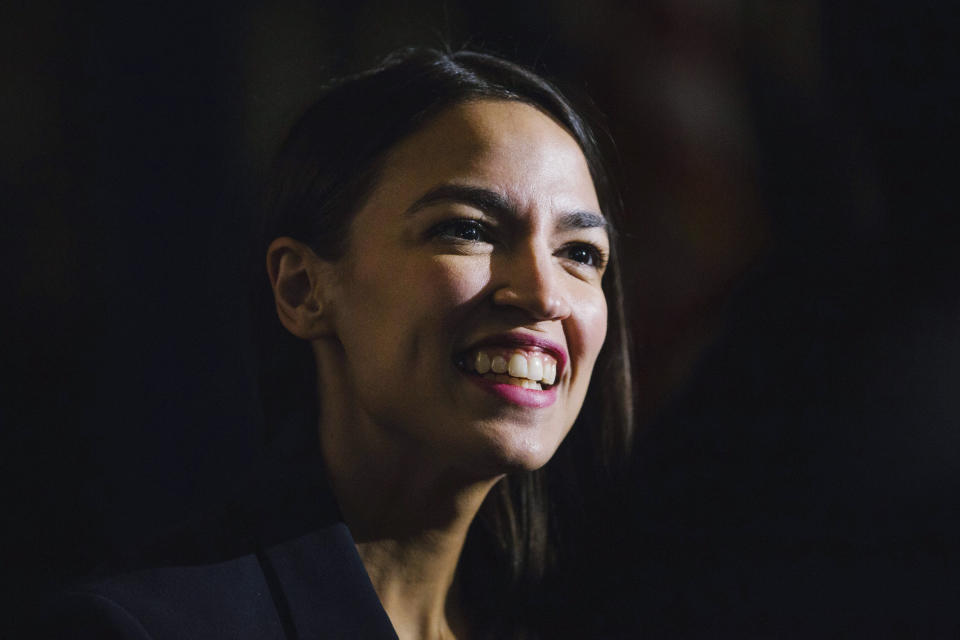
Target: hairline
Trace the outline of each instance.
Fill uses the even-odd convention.
[[[362,171],[356,183],[359,191],[348,215],[349,219],[343,243],[337,249],[335,258],[342,258],[346,250],[352,230],[354,218],[370,201],[381,181],[386,164],[393,151],[411,137],[422,130],[445,111],[466,104],[475,104],[488,101],[497,102],[517,102],[533,107],[560,127],[572,138],[586,161],[594,188],[597,191],[596,178],[593,174],[591,163],[587,150],[577,133],[553,113],[532,97],[517,93],[491,84],[491,86],[469,88],[462,95],[433,102],[411,119],[414,125],[404,132],[372,159],[370,163]],[[604,229],[612,240],[615,233],[615,227],[609,214],[601,206],[599,213],[606,223]],[[564,104],[563,98],[557,94],[555,106],[570,110],[576,118],[582,118],[570,105]],[[550,91],[557,93],[551,86]],[[598,167],[602,171],[606,170],[602,167]],[[310,238],[311,245],[314,239]]]

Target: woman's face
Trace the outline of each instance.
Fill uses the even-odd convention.
[[[320,377],[343,376],[349,411],[377,429],[380,436],[429,455],[431,461],[481,474],[536,468],[547,462],[571,427],[583,403],[591,374],[606,333],[607,305],[600,283],[610,243],[587,164],[578,144],[561,126],[537,109],[521,102],[482,100],[451,106],[388,152],[377,184],[352,221],[346,255],[334,265],[333,283],[326,295],[338,349],[338,371],[320,371]]]

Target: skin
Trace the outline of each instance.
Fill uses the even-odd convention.
[[[609,241],[604,227],[570,226],[570,219],[599,219],[600,208],[585,157],[566,130],[536,108],[521,102],[482,100],[452,106],[389,151],[379,180],[353,219],[346,255],[336,263],[319,259],[309,248],[290,238],[277,238],[269,248],[268,265],[280,319],[291,332],[311,342],[318,368],[321,446],[331,484],[378,595],[401,638],[467,637],[454,575],[467,530],[489,490],[505,473],[538,468],[550,459],[579,413],[606,332],[607,310],[601,282]],[[479,388],[456,365],[457,358],[477,341],[506,331],[548,338],[566,349],[570,360],[558,380],[556,402],[542,409],[520,406]],[[423,196],[449,185],[482,189],[498,194],[504,210],[455,195],[423,203]]]

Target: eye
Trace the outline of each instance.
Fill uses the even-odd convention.
[[[580,264],[598,269],[602,269],[605,265],[606,259],[604,252],[594,245],[582,243],[575,243],[564,247],[560,250],[559,255]]]
[[[431,237],[436,237],[465,242],[491,242],[491,236],[487,228],[482,222],[472,219],[464,218],[445,221],[433,227],[430,232]]]

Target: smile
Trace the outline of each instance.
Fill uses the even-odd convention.
[[[535,408],[542,408],[553,404],[557,397],[557,384],[568,360],[564,349],[553,342],[526,334],[510,333],[490,337],[480,342],[457,358],[456,364],[469,380],[486,391],[513,404]]]
[[[466,362],[467,369],[481,375],[486,379],[516,386],[526,389],[540,391],[551,387],[556,380],[557,368],[557,361],[550,355],[538,352],[530,353],[515,349],[490,349],[486,348],[477,350]]]

